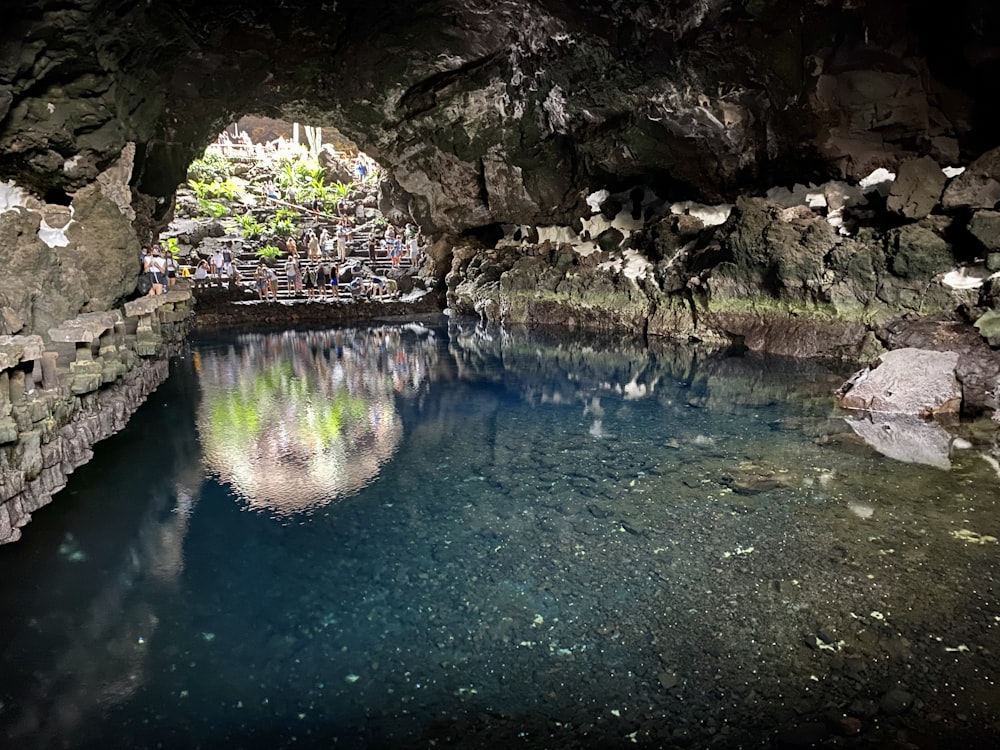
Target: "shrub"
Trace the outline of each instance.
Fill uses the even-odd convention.
[[[290,219],[284,219],[276,217],[266,224],[265,229],[267,233],[283,237],[291,236],[295,231],[295,223]]]
[[[351,194],[356,184],[352,182],[344,183],[336,180],[331,187],[335,195],[340,199],[345,199]]]
[[[283,256],[284,252],[276,246],[270,245],[266,245],[260,248],[255,251],[255,254],[258,258],[271,260],[279,258]]]
[[[229,208],[223,204],[207,200],[204,198],[198,198],[199,209],[206,215],[216,219],[221,218],[229,213]]]
[[[242,188],[232,180],[227,179],[223,181],[213,181],[209,182],[196,180],[189,180],[188,183],[194,192],[197,199],[201,200],[218,199],[222,199],[230,201],[236,201],[240,199],[244,192]]]
[[[194,160],[190,165],[187,172],[189,183],[192,179],[198,181],[225,181],[233,174],[233,165],[230,159],[220,154],[214,153],[206,153],[202,158]]]
[[[261,237],[267,228],[267,226],[259,221],[249,211],[241,216],[237,217],[237,221],[240,225],[243,236],[247,239],[257,239]]]

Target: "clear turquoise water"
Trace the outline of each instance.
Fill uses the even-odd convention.
[[[810,738],[829,743],[958,738],[970,747],[997,737],[1000,606],[997,602],[998,475],[988,428],[972,423],[920,436],[921,425],[856,425],[861,432],[894,436],[880,453],[856,434],[829,395],[848,373],[841,366],[593,340],[569,341],[551,335],[386,326],[198,340],[124,432],[97,446],[94,458],[26,529],[23,541],[0,548],[0,735],[10,747],[709,747],[766,747]],[[861,739],[837,738],[843,714],[860,721]],[[891,702],[901,689],[910,698],[898,712]]]

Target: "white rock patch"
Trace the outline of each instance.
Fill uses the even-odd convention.
[[[5,183],[0,183],[0,213],[20,207],[25,206],[27,195],[22,189],[17,187],[12,179]]]
[[[651,262],[634,249],[626,249],[623,253],[622,257],[614,260],[603,263],[598,266],[598,270],[622,273],[628,278],[635,280],[641,278],[645,279],[649,271],[654,266]]]
[[[896,174],[884,168],[878,168],[858,183],[863,192],[878,191],[882,196],[887,196],[891,188],[891,184],[896,180]]]
[[[50,248],[61,247],[65,247],[70,244],[66,232],[72,224],[74,220],[70,219],[63,227],[51,227],[43,217],[40,223],[38,234],[39,238]],[[73,214],[73,207],[70,205],[70,213]]]
[[[587,196],[585,200],[590,208],[592,213],[600,213],[600,207],[610,196],[609,190],[601,189]]]
[[[970,269],[964,267],[953,269],[945,274],[941,283],[949,288],[962,290],[975,289],[981,287],[988,276],[986,275],[981,276],[970,273]]]
[[[733,204],[723,204],[715,206],[711,206],[691,201],[684,201],[670,205],[671,214],[678,215],[686,214],[699,218],[706,227],[722,225],[729,217],[733,208]]]
[[[538,239],[539,245],[548,242],[555,244],[571,244],[576,245],[579,241],[579,237],[570,227],[557,225],[551,226],[541,226],[537,227]]]

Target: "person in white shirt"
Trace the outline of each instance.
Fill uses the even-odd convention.
[[[159,295],[164,293],[167,280],[167,264],[161,249],[158,245],[153,248],[151,255],[147,255],[144,264],[145,271],[149,272],[153,274],[153,283],[148,295]]]
[[[222,284],[222,275],[225,270],[225,259],[221,249],[216,249],[211,258],[212,272],[218,280],[220,287]]]
[[[347,259],[347,245],[349,233],[349,229],[345,226],[342,225],[337,227],[337,233],[336,240],[338,260],[341,264]]]
[[[201,260],[196,267],[194,274],[194,279],[197,281],[202,281],[208,279],[210,274],[210,267],[207,260]]]

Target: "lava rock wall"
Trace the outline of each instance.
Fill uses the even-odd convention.
[[[927,180],[940,186],[934,169],[972,160],[997,143],[991,124],[997,109],[1000,11],[986,0],[956,0],[944,18],[925,4],[889,0],[619,1],[595,0],[569,5],[541,0],[440,0],[404,3],[350,0],[330,4],[179,0],[74,0],[56,5],[34,0],[7,11],[0,55],[0,178],[48,206],[70,207],[74,221],[101,241],[69,238],[73,262],[55,261],[56,267],[85,269],[83,285],[38,273],[54,266],[52,248],[37,241],[29,218],[8,219],[3,241],[21,260],[0,296],[8,333],[42,332],[51,319],[109,305],[135,278],[134,249],[170,217],[175,189],[192,158],[229,122],[247,113],[337,127],[387,168],[394,199],[431,236],[457,238],[493,227],[564,226],[578,232],[587,196],[598,190],[652,189],[665,200],[728,202],[781,185],[838,179],[855,182],[879,166],[907,175],[894,207],[910,220],[928,211]],[[134,239],[86,196],[128,154],[127,205],[103,192],[143,236]],[[942,200],[948,210],[991,209],[992,165],[983,163],[965,186],[950,185]],[[976,230],[993,243],[991,225],[985,215]]]

